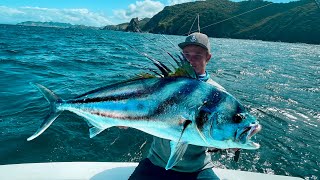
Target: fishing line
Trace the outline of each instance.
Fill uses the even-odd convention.
[[[170,42],[173,47],[179,51],[181,51],[174,43],[165,36],[163,35],[165,34],[161,34],[164,38]]]
[[[171,66],[174,68],[175,68],[175,67],[171,61],[169,60],[165,54],[166,54],[169,52],[167,51],[163,48],[150,39],[144,36],[141,36],[146,39],[150,42],[154,44],[156,46],[161,49],[163,53],[160,54],[163,55]],[[172,43],[170,44],[173,44],[170,40],[168,41]],[[179,49],[176,47],[175,47],[175,48]]]
[[[168,52],[160,46],[155,43],[155,41],[153,41],[145,36],[141,36],[144,38],[148,41],[152,43],[162,50],[163,52],[165,52],[160,54],[163,55],[171,66],[175,69],[175,67],[171,61],[169,60],[165,54],[168,54]],[[163,36],[163,37],[169,41],[173,46],[179,50],[180,49],[175,46],[173,44],[170,40]],[[143,32],[138,26],[137,29],[140,34],[141,33]]]

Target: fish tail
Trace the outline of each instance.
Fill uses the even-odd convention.
[[[39,84],[30,82],[30,86],[31,85],[38,89],[47,101],[49,102],[50,106],[50,110],[48,114],[45,118],[45,119],[41,125],[35,133],[26,140],[29,141],[30,141],[34,139],[43,133],[53,122],[61,113],[63,111],[58,110],[57,107],[57,103],[62,102],[62,99],[60,98],[47,88]]]

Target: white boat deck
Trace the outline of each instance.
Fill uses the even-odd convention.
[[[53,163],[37,163],[23,164],[1,165],[0,168],[0,174],[1,180],[16,180],[29,179],[36,180],[40,179],[51,180],[60,180],[64,179],[81,180],[85,179],[92,180],[103,180],[107,179],[114,180],[127,180],[130,175],[134,170],[138,163],[102,162],[55,162]],[[220,169],[214,168],[215,173],[219,176],[221,180],[295,180],[302,179],[296,177],[282,176],[258,173],[249,172],[234,170]]]

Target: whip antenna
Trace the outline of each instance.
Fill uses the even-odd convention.
[[[189,35],[192,29],[197,17],[195,17],[193,22],[189,30],[188,35]],[[199,22],[199,19],[198,20]]]
[[[199,14],[197,14],[198,20],[198,31],[200,34],[200,30],[199,19]]]
[[[192,34],[191,33],[191,31],[196,20],[197,18],[198,22],[198,31],[200,34],[200,30],[199,19],[199,13],[197,13],[196,17],[195,17],[193,22],[189,30],[188,35]]]

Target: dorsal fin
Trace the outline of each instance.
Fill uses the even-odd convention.
[[[177,65],[177,67],[174,67],[174,71],[173,71],[160,61],[155,59],[146,53],[141,52],[139,51],[134,47],[129,44],[125,43],[130,47],[134,50],[134,51],[150,60],[157,68],[160,72],[161,73],[158,73],[152,69],[151,68],[147,68],[148,70],[153,72],[154,74],[159,76],[163,78],[164,77],[187,77],[195,79],[198,79],[198,77],[195,71],[188,60],[187,59],[181,51],[179,56],[178,54],[177,57],[177,58],[170,53],[168,51],[167,53],[175,62]],[[148,76],[149,78],[151,77],[149,76]]]
[[[168,75],[171,73],[173,72],[165,65],[161,62],[153,58],[146,53],[141,52],[139,51],[134,47],[129,44],[125,43],[130,47],[134,50],[134,51],[143,56],[147,58],[152,61],[152,62],[161,72],[163,76],[164,77],[170,76]]]
[[[198,79],[198,77],[194,69],[191,65],[190,63],[184,55],[182,52],[180,55],[178,55],[179,60],[175,59],[174,56],[170,55],[170,53],[168,53],[174,60],[177,64],[178,66],[179,67],[175,69],[175,72],[174,72],[169,75],[170,77],[179,76],[187,77],[195,79]]]
[[[167,52],[168,55],[176,62],[177,66],[178,67],[173,67],[175,68],[174,71],[171,71],[166,65],[162,63],[158,60],[152,58],[148,55],[145,53],[138,53],[146,57],[153,62],[154,65],[160,70],[161,74],[157,73],[154,71],[152,72],[162,77],[187,77],[195,79],[198,79],[198,77],[195,71],[188,60],[186,58],[182,53],[176,57],[171,54],[172,53]]]
[[[180,63],[171,53],[167,52],[166,52],[176,63],[179,67],[181,64]]]

